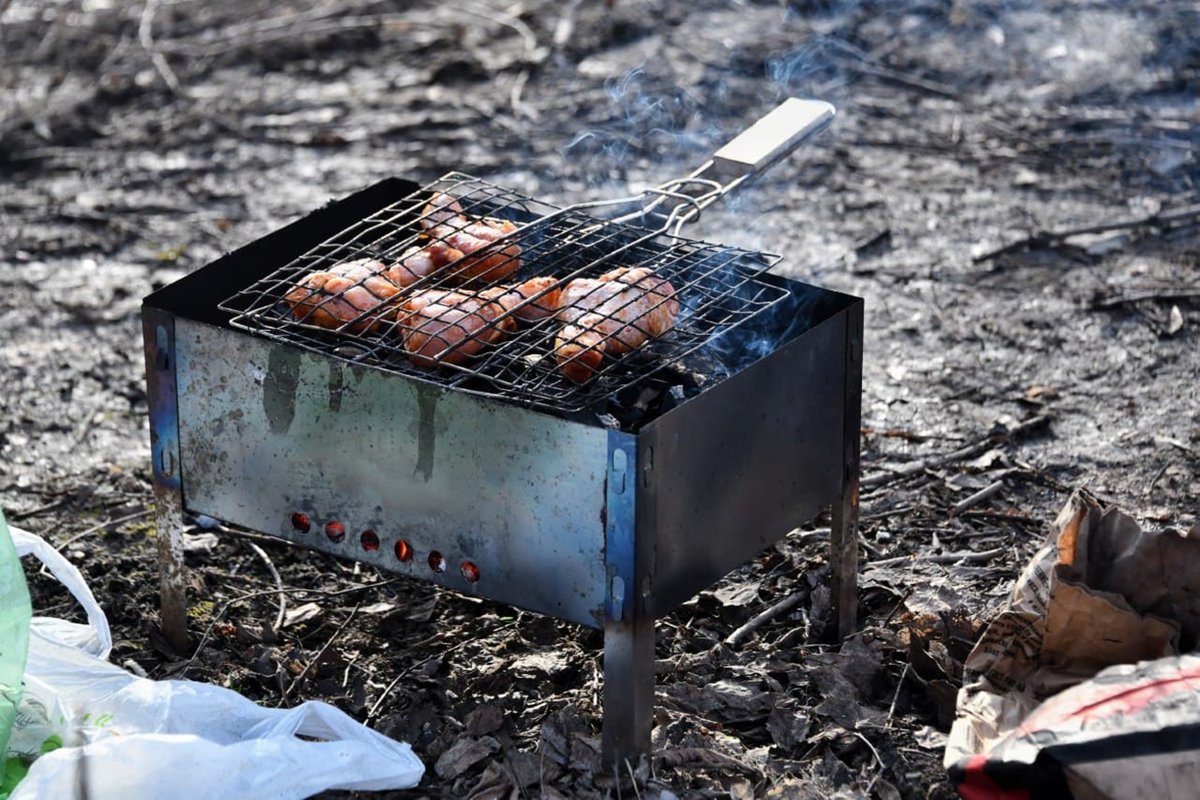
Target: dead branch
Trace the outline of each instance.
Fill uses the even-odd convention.
[[[275,581],[279,603],[278,612],[272,630],[276,632],[281,629],[286,615],[287,605],[286,594],[281,576],[268,554],[258,545],[253,542],[248,542],[249,546],[264,563]]]
[[[1092,301],[1091,309],[1109,309],[1145,301],[1170,300],[1180,300],[1200,298],[1200,285],[1152,288],[1131,291],[1127,293],[1114,295]]]
[[[1161,211],[1144,217],[1120,220],[1112,222],[1064,229],[1057,231],[1040,231],[1024,238],[978,256],[973,259],[973,263],[981,263],[1014,252],[1051,247],[1063,244],[1066,240],[1076,236],[1122,230],[1153,229],[1164,229],[1200,221],[1200,204],[1169,211]]]
[[[156,46],[152,33],[153,18],[158,9],[161,0],[147,0],[139,22],[138,35],[140,44],[148,53],[154,66],[172,93],[177,95],[181,94],[181,88],[178,80],[165,58]]]
[[[1001,546],[986,551],[967,551],[928,555],[901,556],[877,561],[870,562],[865,566],[872,567],[890,566],[905,563],[947,564],[970,563],[981,563],[989,561],[1008,552],[1008,547]]]
[[[306,677],[313,666],[318,663],[323,655],[333,643],[345,630],[356,615],[363,602],[359,601],[336,631],[326,641],[304,668],[292,681],[283,692],[279,702],[280,707],[284,704],[298,684]]]
[[[862,488],[874,488],[894,481],[919,475],[928,470],[978,455],[993,445],[1006,441],[1010,441],[1042,427],[1050,421],[1050,415],[1044,414],[1033,417],[1018,424],[1010,430],[991,433],[976,442],[944,455],[931,457],[902,467],[897,469],[865,476],[860,483]]]
[[[1005,472],[999,479],[957,503],[952,508],[950,514],[951,518],[957,516],[966,510],[998,493],[1004,487],[1004,479],[1009,472]]]
[[[73,536],[57,546],[56,550],[63,551],[73,543],[87,536],[110,527],[122,524],[148,516],[154,512],[153,507],[124,516],[106,521],[93,526]]]
[[[807,588],[790,595],[772,605],[735,630],[723,641],[728,647],[736,647],[766,623],[778,617],[794,608],[810,594]]]

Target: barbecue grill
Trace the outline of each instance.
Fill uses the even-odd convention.
[[[832,504],[832,567],[839,633],[848,634],[854,626],[861,368],[862,300],[770,274],[773,256],[681,237],[681,227],[827,124],[834,110],[823,102],[790,100],[721,150],[699,170],[636,197],[558,208],[461,173],[449,173],[429,186],[391,177],[217,260],[144,299],[143,313],[165,632],[177,645],[187,643],[181,534],[184,513],[200,514],[441,586],[605,630],[603,747],[606,760],[634,757],[648,748],[653,702],[654,621]],[[608,354],[587,381],[566,378],[554,344],[564,327],[554,317],[504,326],[545,292],[505,306],[486,330],[506,329],[468,358],[449,346],[419,364],[403,346],[403,318],[391,299],[332,326],[317,324],[313,310],[329,298],[296,305],[284,298],[306,276],[359,258],[388,263],[447,234],[426,224],[428,203],[439,195],[456,198],[464,219],[492,218],[506,232],[474,257],[513,257],[506,281],[551,274],[560,282],[596,278],[622,265],[647,267],[668,282],[677,312],[673,327],[624,354]],[[405,288],[405,293],[450,286],[480,295],[494,282],[455,284],[453,272],[465,257]]]

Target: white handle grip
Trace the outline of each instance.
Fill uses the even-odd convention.
[[[823,101],[789,98],[715,153],[713,157],[713,169],[721,175],[751,174],[761,171],[796,148],[801,143],[827,127],[837,113],[833,105]]]

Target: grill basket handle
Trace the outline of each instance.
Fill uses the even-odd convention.
[[[704,208],[741,186],[829,125],[836,113],[834,106],[824,101],[789,98],[721,148],[702,166],[688,176],[668,181],[635,196],[577,204],[566,210],[576,210],[636,206],[636,210],[609,218],[612,223],[654,220],[661,231],[678,233],[684,225],[697,219]]]
[[[713,156],[711,169],[721,177],[758,174],[789,153],[802,143],[828,126],[835,116],[835,107],[824,101],[789,98],[717,151]]]

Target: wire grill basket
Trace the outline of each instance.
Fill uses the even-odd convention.
[[[764,254],[677,237],[627,222],[605,221],[578,210],[560,209],[462,173],[449,173],[431,184],[361,220],[223,301],[219,306],[233,315],[230,324],[269,338],[443,386],[555,412],[572,412],[599,407],[610,397],[669,367],[688,371],[684,360],[716,337],[746,323],[785,298],[785,290],[757,278],[776,258]],[[647,268],[670,283],[679,311],[673,328],[624,355],[606,358],[590,380],[580,383],[565,377],[553,352],[563,323],[554,316],[519,325],[469,358],[437,357],[418,367],[404,343],[404,314],[396,311],[395,300],[423,290],[452,289],[472,295],[498,284],[511,285],[538,276],[553,276],[560,287],[577,278],[596,278],[620,266]],[[519,266],[501,281],[475,281],[462,286],[453,263],[333,329],[315,324],[311,314],[298,313],[284,297],[310,274],[363,258],[391,264],[413,249],[435,245],[448,229],[426,230],[420,221],[430,199],[440,193],[456,199],[466,219],[491,218],[512,222],[517,228],[475,256],[501,260],[519,248]]]

